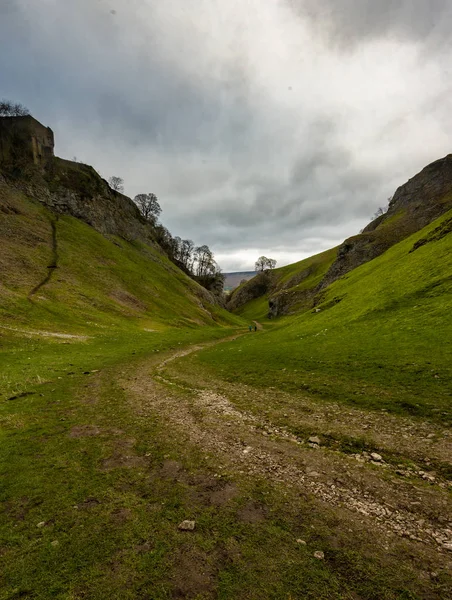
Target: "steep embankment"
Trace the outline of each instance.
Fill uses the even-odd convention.
[[[58,331],[83,332],[94,329],[125,325],[151,328],[163,325],[192,326],[200,324],[233,323],[238,319],[216,306],[212,296],[173,265],[152,239],[152,231],[139,216],[138,211],[130,200],[112,192],[106,194],[101,178],[89,167],[59,161],[59,175],[53,172],[48,186],[18,180],[14,186],[0,179],[0,237],[2,248],[0,259],[0,318],[2,326],[29,327]]]
[[[393,246],[426,226],[452,208],[452,155],[449,155],[429,165],[405,184],[398,188],[389,205],[387,212],[371,222],[360,234],[347,239],[339,247],[311,258],[257,277],[237,289],[232,296],[229,305],[232,310],[249,318],[263,318],[266,313],[272,317],[300,312],[318,305],[322,300],[322,291],[335,281],[361,265],[373,260]],[[301,283],[296,282],[298,277]]]

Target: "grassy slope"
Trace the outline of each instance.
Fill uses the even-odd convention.
[[[190,331],[168,330],[163,334],[141,332],[132,337],[124,332],[83,343],[19,338],[9,333],[0,352],[2,394],[18,390],[11,388],[11,381],[22,382],[26,373],[28,395],[0,402],[0,501],[4,510],[0,516],[0,600],[20,598],[75,600],[187,598],[262,599],[298,598],[321,599],[361,597],[369,600],[424,597],[411,593],[413,574],[390,559],[375,559],[368,544],[342,530],[335,514],[318,510],[316,503],[302,502],[291,490],[279,490],[263,481],[232,481],[237,487],[236,497],[223,504],[212,503],[207,499],[228,485],[228,475],[217,481],[218,463],[173,431],[169,437],[167,425],[158,415],[144,416],[129,402],[121,380],[133,380],[140,361],[153,353],[156,359],[170,349],[224,335],[222,328],[199,328]],[[255,505],[269,507],[266,519],[255,521],[241,516],[243,509]],[[176,525],[186,518],[196,518],[197,527],[194,533],[179,533]],[[312,548],[328,548],[329,563],[314,559]],[[310,551],[294,542],[299,537],[309,541]]]
[[[9,193],[7,198],[0,198],[0,202],[8,206],[9,214],[1,214],[0,235],[2,242],[2,254],[0,258],[0,325],[35,327],[46,330],[83,333],[119,327],[148,328],[167,326],[193,326],[218,322],[224,324],[238,324],[241,320],[201,299],[203,291],[177,268],[156,248],[115,238],[107,239],[89,226],[71,216],[61,216],[57,219],[46,208],[18,193]],[[29,293],[50,274],[52,278],[30,298]],[[52,220],[56,230],[56,258],[52,248]],[[55,258],[59,268],[48,270]]]
[[[450,234],[437,241],[433,241],[410,253],[413,244],[451,217],[450,212],[429,226],[388,250],[385,254],[355,270],[329,287],[320,306],[321,313],[307,312],[297,317],[281,321],[281,327],[267,333],[245,338],[235,344],[203,352],[197,359],[224,378],[264,387],[271,386],[366,407],[422,416],[445,422],[451,420],[452,358],[452,238]]]
[[[268,311],[268,298],[281,294],[292,295],[293,299],[293,303],[290,310],[291,313],[299,311],[306,307],[306,301],[302,300],[303,292],[314,289],[320,282],[335,258],[337,249],[332,249],[290,265],[276,269],[272,273],[275,282],[271,293],[251,301],[235,311],[235,313],[249,320],[259,320],[263,321],[267,317]],[[239,287],[247,285],[246,283]],[[306,276],[302,275],[306,272]]]

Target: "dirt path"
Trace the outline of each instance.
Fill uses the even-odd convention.
[[[231,386],[228,391],[222,383],[203,379],[202,373],[192,373],[189,379],[178,377],[177,361],[195,352],[221,342],[194,346],[171,355],[157,365],[142,364],[134,379],[122,382],[129,391],[135,412],[145,418],[158,415],[187,439],[215,457],[219,472],[248,477],[263,477],[314,496],[325,504],[350,511],[364,526],[376,531],[390,545],[390,537],[396,534],[433,549],[448,562],[452,545],[450,482],[428,472],[404,469],[386,461],[384,457],[367,453],[348,454],[326,445],[316,436],[301,437],[292,434],[286,427],[273,423],[269,414],[248,410],[239,406],[271,406],[272,397],[281,402],[285,395],[271,390],[260,391],[242,386]],[[375,439],[387,449],[397,449],[400,461],[404,463],[404,452],[410,459],[423,453],[427,462],[430,454],[444,460],[450,456],[450,440],[430,424],[326,404],[306,400],[310,411],[305,418],[306,425],[315,431],[328,426],[330,439],[345,429],[350,436],[375,432]],[[409,445],[410,437],[415,443]]]
[[[58,262],[59,258],[58,253],[58,247],[57,232],[56,225],[59,219],[59,215],[51,215],[49,219],[51,227],[51,248],[52,252],[51,256],[50,263],[47,268],[48,269],[47,273],[43,279],[29,292],[28,299],[31,303],[33,300],[33,296],[35,296],[40,289],[49,283],[53,276],[55,271],[58,267]]]

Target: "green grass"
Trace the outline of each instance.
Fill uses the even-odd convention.
[[[282,267],[274,271],[278,279],[278,288],[286,287],[300,289],[305,289],[315,287],[322,279],[324,275],[336,257],[337,248],[333,248],[293,264]],[[302,277],[300,282],[296,281]]]
[[[0,371],[4,376],[0,381],[0,467],[2,512],[0,518],[0,600],[11,600],[16,598],[90,600],[141,598],[166,599],[174,597],[238,599],[297,598],[325,599],[358,597],[371,600],[423,597],[422,586],[404,556],[403,542],[380,554],[352,520],[346,523],[333,512],[293,492],[257,479],[250,481],[225,471],[218,479],[218,462],[182,434],[171,431],[157,413],[140,414],[124,390],[122,381],[134,379],[137,365],[145,358],[154,356],[156,361],[167,352],[191,343],[220,339],[230,332],[217,327],[131,335],[122,332],[96,338],[84,343],[35,340],[12,335],[3,340]],[[222,506],[209,502],[209,494],[222,489],[224,485],[235,485],[236,493]],[[179,532],[176,524],[187,518],[195,518],[197,526],[192,535]],[[255,521],[242,516],[250,505],[261,517]],[[175,476],[164,472],[168,460],[178,464]],[[106,465],[123,456],[137,462]],[[326,561],[317,561],[312,554],[322,548]],[[96,434],[72,435],[89,428]],[[307,546],[297,545],[296,538],[305,539]],[[443,583],[436,582],[437,592],[440,596]]]
[[[0,259],[0,322],[12,326],[79,333],[101,332],[111,328],[158,328],[164,326],[191,326],[219,324],[231,325],[243,323],[240,319],[212,304],[204,290],[173,265],[159,248],[137,242],[130,242],[112,236],[108,239],[86,224],[70,216],[56,217],[40,204],[29,200],[21,194],[9,192],[7,199],[0,197],[15,211],[2,216],[0,235],[2,239],[2,255]],[[33,294],[29,294],[50,274],[52,278]],[[52,221],[55,227],[56,253],[52,246]],[[49,266],[56,260],[57,267],[49,272]]]
[[[394,247],[380,257],[356,269],[327,289],[318,314],[311,310],[297,317],[284,319],[279,327],[268,332],[244,338],[236,343],[205,351],[189,360],[197,361],[222,378],[263,387],[273,387],[372,409],[384,409],[395,413],[419,416],[446,423],[451,421],[452,377],[452,236],[448,235],[437,241],[433,241],[410,253],[414,243],[449,217],[448,213],[427,227]]]

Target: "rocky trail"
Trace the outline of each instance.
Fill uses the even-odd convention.
[[[429,423],[385,414],[368,412],[300,397],[293,408],[293,397],[274,390],[261,390],[204,378],[202,373],[180,374],[178,361],[213,344],[193,346],[173,354],[156,365],[143,363],[133,377],[123,381],[135,414],[144,419],[157,415],[187,440],[214,458],[217,469],[216,477],[259,477],[299,491],[301,495],[313,496],[322,503],[348,513],[373,535],[377,536],[384,548],[388,548],[394,535],[411,541],[421,551],[433,551],[445,568],[452,568],[451,482],[434,469],[434,465],[450,466],[451,442],[449,432]],[[349,438],[358,438],[364,434],[376,451],[345,452],[340,448],[344,434]],[[296,410],[302,413],[303,430],[312,434],[301,435],[290,430],[290,422]],[[288,411],[276,416],[270,408],[275,404]]]

